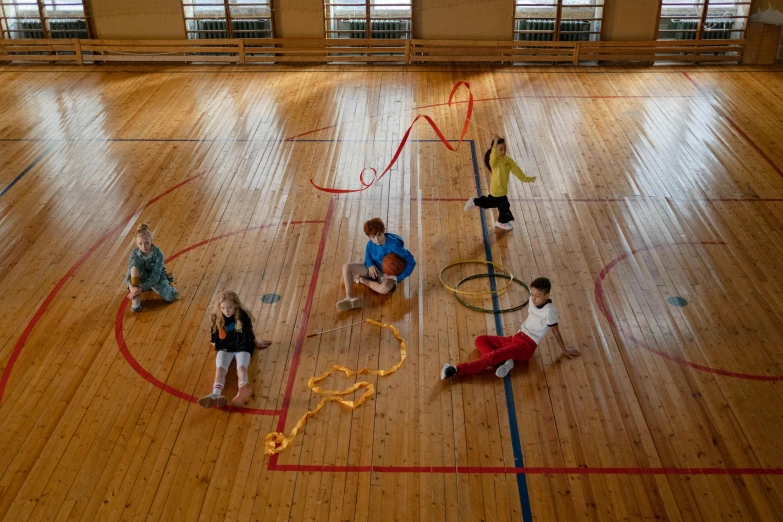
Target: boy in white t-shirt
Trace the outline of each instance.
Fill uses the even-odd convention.
[[[474,343],[482,355],[479,359],[453,366],[449,363],[445,364],[441,372],[441,380],[456,375],[468,375],[477,373],[491,366],[501,364],[496,371],[496,376],[504,378],[514,366],[514,361],[526,361],[532,357],[539,343],[551,328],[559,345],[567,357],[572,358],[582,355],[579,350],[567,349],[558,328],[559,315],[556,308],[549,298],[552,283],[547,278],[539,277],[530,284],[531,294],[528,309],[528,316],[517,334],[510,336],[478,336]]]

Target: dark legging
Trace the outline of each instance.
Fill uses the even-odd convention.
[[[498,223],[507,223],[515,219],[510,210],[510,203],[507,196],[496,197],[491,195],[488,196],[483,196],[478,198],[474,198],[474,202],[476,206],[485,209],[497,208],[499,210]]]

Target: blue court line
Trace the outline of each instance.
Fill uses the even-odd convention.
[[[514,459],[514,466],[518,468],[524,467],[524,463],[515,408],[514,397],[510,374],[503,378]],[[532,522],[532,515],[525,473],[517,473],[516,478],[524,522]],[[493,261],[486,215],[484,209],[480,209],[481,222],[486,261]],[[469,140],[471,150],[475,181],[478,197],[482,196],[480,173],[474,140]],[[497,312],[501,309],[498,294],[493,292],[492,299],[497,335],[503,336],[504,332],[501,315]],[[496,290],[496,281],[494,277],[489,277],[490,290]],[[493,265],[488,265],[488,271],[490,275],[494,275],[494,269]]]
[[[524,462],[515,407],[513,389],[509,373],[504,379],[504,386],[514,460],[514,467],[519,468],[524,468]],[[519,496],[524,522],[532,522],[532,514],[525,472],[516,473]],[[487,262],[493,260],[486,217],[484,209],[480,209],[484,248]],[[478,196],[482,196],[480,173],[474,140],[463,141],[470,144],[476,189]],[[498,296],[495,292],[492,297],[496,329],[498,335],[504,335],[502,319],[498,312],[501,308]],[[295,141],[328,142],[339,142],[347,140],[291,140]],[[489,277],[491,291],[497,289],[495,277]],[[408,140],[409,142],[440,143],[440,140]],[[492,265],[488,265],[488,271],[490,275],[494,275],[494,269]]]
[[[0,192],[0,197],[4,196],[7,192],[31,170],[54,148],[56,144],[51,144],[38,156],[18,175],[4,188]]]
[[[504,385],[514,459],[514,467],[519,468],[524,467],[524,463],[515,408],[513,389],[509,374],[504,379]],[[524,522],[532,522],[532,515],[525,473],[516,473],[518,489]],[[490,243],[488,227],[484,209],[480,209],[480,214],[486,260],[493,261]],[[464,140],[470,144],[477,193],[480,198],[482,193],[479,167],[474,140]],[[40,161],[57,143],[51,145],[41,154],[0,193],[0,198],[20,179]],[[498,312],[500,305],[498,295],[493,293],[492,298],[497,335],[504,335],[502,320]],[[297,141],[312,142],[339,142],[351,140],[290,140],[293,142]],[[442,140],[428,140],[410,139],[409,142],[433,143],[440,143]],[[494,277],[489,277],[491,291],[497,289],[496,282]],[[488,265],[488,271],[490,275],[494,275],[494,269],[492,265]],[[176,140],[131,140],[135,141],[178,141]],[[384,142],[390,142],[398,140],[376,140]],[[367,142],[373,140],[356,140]],[[106,141],[121,141],[119,140],[102,140]]]

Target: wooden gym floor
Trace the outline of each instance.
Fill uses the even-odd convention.
[[[0,514],[5,521],[92,520],[423,520],[781,520],[783,511],[783,78],[780,69],[713,68],[639,69],[367,67],[105,67],[7,66],[0,68],[0,283],[3,290],[0,328]],[[505,382],[491,373],[441,383],[441,364],[475,358],[474,336],[516,331],[526,312],[484,315],[461,306],[437,281],[440,268],[460,258],[499,261],[526,282],[539,275],[551,277],[565,342],[585,355],[565,361],[550,336],[526,367],[519,365]],[[208,314],[219,291],[235,289],[258,317],[257,332],[275,343],[250,361],[254,394],[244,411],[201,410],[193,401],[211,389],[215,357],[208,343]],[[311,419],[289,449],[271,459],[262,452],[266,433],[291,427],[321,399],[308,391],[307,380],[334,365],[389,369],[400,357],[391,333],[366,324],[307,339],[313,332],[374,318],[399,327],[409,356],[397,374],[369,378],[378,394],[352,413],[332,404]],[[338,314],[340,264],[364,258],[363,221],[378,215],[403,238],[419,264],[393,297],[364,294],[364,310]],[[149,221],[176,277],[181,299],[168,306],[149,295],[140,315],[129,312],[122,281],[136,226]],[[512,180],[513,233],[497,233],[490,215],[461,210],[465,199],[487,189],[489,177],[480,160],[490,141],[489,129],[507,137],[510,155],[538,182],[526,186]],[[418,122],[392,171],[368,191],[332,197],[309,184],[357,189],[363,167],[384,168],[415,114],[430,114],[449,139],[457,140],[465,118],[467,90],[457,92],[458,105],[444,105],[453,84],[469,81],[475,100],[473,124],[457,152],[448,151],[424,122]],[[526,296],[515,287],[494,302],[488,298],[472,303],[489,308],[513,306]],[[449,283],[486,270],[478,266],[447,271]],[[333,376],[324,385],[340,390],[359,380]],[[274,304],[260,301],[267,293],[281,296]],[[232,366],[227,394],[237,390]]]

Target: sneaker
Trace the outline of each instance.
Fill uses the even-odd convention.
[[[464,211],[469,211],[477,207],[476,206],[473,196],[466,201],[466,202],[464,206]]]
[[[252,393],[252,386],[248,383],[239,386],[238,392],[232,401],[233,406],[238,407],[243,406]]]
[[[176,278],[175,278],[174,274],[170,273],[166,273],[166,276],[170,284],[172,284],[176,282]]]
[[[199,406],[209,409],[210,408],[220,408],[225,407],[227,403],[227,399],[221,395],[213,393],[212,394],[199,398],[197,402]]]
[[[441,380],[446,380],[444,379],[452,377],[457,374],[457,369],[449,363],[445,363],[441,371],[440,376]]]
[[[500,378],[505,378],[508,374],[514,367],[514,360],[508,360],[503,364],[496,370],[495,375]]]
[[[136,297],[131,299],[131,311],[135,312],[139,312],[141,310],[142,304],[141,299],[140,297]]]
[[[362,308],[362,300],[358,298],[345,298],[337,303],[336,306],[339,311],[347,311],[358,308]]]
[[[502,223],[498,222],[495,224],[496,228],[497,228],[508,231],[513,230],[513,226],[510,222],[506,223]]]

